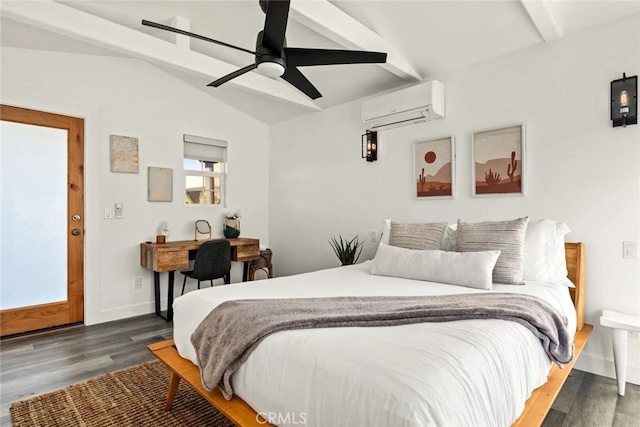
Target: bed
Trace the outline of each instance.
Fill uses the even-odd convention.
[[[228,401],[216,390],[209,392],[202,386],[197,356],[190,337],[205,316],[216,306],[228,300],[350,296],[433,295],[456,294],[472,295],[487,291],[440,283],[371,275],[372,262],[248,284],[239,284],[188,293],[174,302],[174,339],[150,345],[149,349],[173,371],[166,409],[170,409],[179,381],[183,379],[238,425],[264,425],[267,420],[279,425],[389,425],[408,426],[433,425],[540,425],[592,330],[584,321],[584,244],[565,243],[566,269],[575,289],[543,282],[527,281],[525,286],[494,285],[493,291],[534,295],[552,305],[566,317],[575,347],[573,360],[560,369],[541,351],[538,339],[520,324],[498,320],[468,320],[444,323],[427,323],[379,328],[331,328],[296,330],[276,333],[264,339],[232,377],[234,397]]]

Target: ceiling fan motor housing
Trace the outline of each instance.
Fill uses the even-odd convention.
[[[280,52],[276,52],[263,45],[263,31],[259,31],[256,42],[256,52],[255,61],[258,71],[262,74],[269,77],[274,78],[282,76],[287,69],[284,49]]]

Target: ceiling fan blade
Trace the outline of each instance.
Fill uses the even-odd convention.
[[[193,33],[150,21],[142,20],[142,25],[148,26],[168,31],[206,41],[220,45],[238,50],[255,55],[256,53],[247,49],[246,49],[213,39]]]
[[[223,84],[233,79],[254,69],[258,67],[255,63],[248,66],[242,68],[238,70],[220,78],[209,84],[206,86],[218,87]]]
[[[266,13],[262,45],[279,55],[282,51],[285,41],[285,35],[290,5],[290,0],[269,0],[266,4]]]
[[[317,90],[309,80],[296,68],[290,65],[282,76],[282,78],[294,86],[301,91],[310,98],[315,100],[316,99],[322,97],[321,93]]]
[[[287,64],[295,66],[309,66],[322,65],[345,64],[368,63],[386,63],[387,53],[363,51],[341,50],[316,49],[304,48],[293,48],[285,47],[284,51],[286,55]]]

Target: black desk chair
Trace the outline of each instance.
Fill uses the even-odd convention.
[[[183,285],[181,295],[184,294],[187,278],[197,279],[198,283],[198,289],[200,289],[200,282],[208,279],[213,287],[213,280],[223,278],[225,284],[230,284],[231,256],[230,243],[226,240],[212,240],[203,243],[198,249],[194,263],[193,270],[181,271],[184,276]]]

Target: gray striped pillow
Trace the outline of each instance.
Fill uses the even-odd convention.
[[[456,247],[457,252],[470,252],[496,250],[501,252],[493,270],[493,282],[497,283],[518,285],[523,283],[524,255],[524,241],[529,217],[508,221],[492,221],[476,223],[468,223],[458,219]]]
[[[399,247],[410,249],[427,250],[439,250],[441,246],[444,233],[447,226],[447,222],[431,223],[400,223],[391,221],[389,240],[389,245]]]

